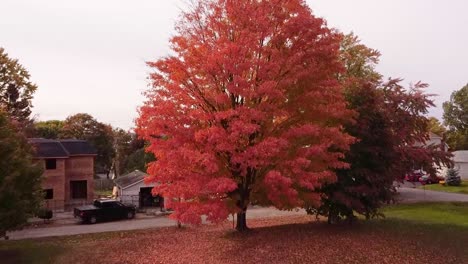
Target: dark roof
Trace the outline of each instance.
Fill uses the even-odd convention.
[[[31,138],[29,140],[34,147],[35,151],[35,158],[67,158],[71,156],[82,155],[96,155],[96,151],[87,141],[81,140],[55,140],[39,138]]]
[[[131,185],[141,181],[146,177],[148,176],[147,174],[138,170],[136,170],[134,171],[122,176],[120,176],[114,180],[115,184],[119,186],[120,187],[124,188]]]
[[[60,140],[60,142],[68,152],[70,156],[81,155],[96,155],[97,152],[95,148],[88,143],[87,141],[83,140],[68,139],[66,140]]]
[[[59,141],[39,138],[28,139],[33,144],[35,151],[35,157],[40,158],[65,158],[69,157],[69,155],[67,151]]]

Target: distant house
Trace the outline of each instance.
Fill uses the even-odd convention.
[[[151,191],[155,185],[155,183],[146,184],[144,180],[148,175],[146,173],[136,170],[125,175],[120,176],[114,180],[116,187],[114,193],[114,195],[124,203],[132,204],[140,208],[147,207],[160,207],[162,210],[164,203],[163,198],[159,196],[153,196]]]
[[[441,150],[448,151],[449,147],[445,142],[443,137],[431,132],[429,132],[429,138],[427,141],[423,142],[418,142],[413,145],[416,147],[422,147],[427,146],[425,147],[432,146],[438,146]],[[445,177],[446,171],[446,167],[443,166],[437,169],[437,175],[441,177]],[[426,172],[417,168],[415,168],[419,171],[421,171],[424,175]]]
[[[431,145],[436,146],[440,146],[443,150],[447,151],[449,147],[448,146],[445,142],[443,137],[431,132],[429,134],[429,139],[423,143],[419,142],[414,145],[417,146],[429,146]]]
[[[429,140],[426,143],[426,145],[438,145],[442,146],[443,150],[447,151],[449,147],[448,146],[445,142],[443,137],[431,132],[430,132],[429,136]]]
[[[457,151],[453,152],[454,156],[453,158],[454,164],[454,168],[458,171],[461,178],[464,179],[468,180],[468,150],[459,150],[461,151]]]
[[[62,210],[80,204],[91,203],[94,197],[94,184],[93,180],[94,172],[94,160],[97,152],[87,141],[81,140],[54,140],[38,138],[28,139],[35,149],[35,153],[34,160],[41,163],[44,169],[42,185],[45,201],[45,206],[54,210]]]

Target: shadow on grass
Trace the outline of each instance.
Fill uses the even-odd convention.
[[[58,244],[46,243],[42,243],[38,241],[2,241],[0,244],[0,257],[1,263],[8,264],[25,264],[36,263],[40,264],[53,263],[59,255],[60,255],[64,252],[65,248]]]

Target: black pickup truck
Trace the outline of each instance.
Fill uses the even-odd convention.
[[[83,222],[87,222],[93,224],[99,221],[106,221],[126,218],[130,219],[134,218],[136,210],[135,206],[132,205],[130,206],[122,204],[120,201],[109,199],[104,200],[95,200],[93,205],[88,205],[74,208],[74,217],[79,219]]]

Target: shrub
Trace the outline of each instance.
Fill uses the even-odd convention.
[[[449,186],[460,186],[461,184],[461,178],[459,175],[458,171],[452,168],[448,170],[446,175],[445,184]]]
[[[53,214],[52,210],[43,208],[38,211],[37,216],[38,218],[46,220],[50,220],[53,216]]]

